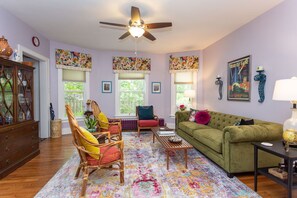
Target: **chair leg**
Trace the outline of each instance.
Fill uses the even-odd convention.
[[[123,184],[124,184],[124,162],[120,162],[120,183]]]
[[[138,125],[138,137],[140,137],[140,127]]]
[[[84,169],[83,180],[81,193],[81,197],[85,197],[86,191],[88,179],[89,172],[88,174],[88,168],[86,167],[82,168]]]
[[[80,164],[77,169],[75,176],[75,179],[77,179],[80,173],[81,168],[82,168],[81,164]]]

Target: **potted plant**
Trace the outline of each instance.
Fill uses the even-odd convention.
[[[97,121],[96,119],[91,117],[87,117],[84,121],[88,131],[90,132],[94,132],[96,131]]]

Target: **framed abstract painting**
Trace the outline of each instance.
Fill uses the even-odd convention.
[[[228,62],[228,75],[227,98],[228,100],[239,101],[250,101],[250,92],[251,94],[250,88],[251,90],[250,81],[250,56],[246,56],[241,58]]]

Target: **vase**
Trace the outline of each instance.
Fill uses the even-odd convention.
[[[4,58],[5,59],[10,59],[8,58],[12,55],[13,51],[11,47],[9,45],[7,41],[3,35],[1,39],[0,37],[0,57]]]

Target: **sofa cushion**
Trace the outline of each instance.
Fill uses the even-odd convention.
[[[222,153],[222,147],[223,135],[223,131],[215,129],[200,129],[198,130],[194,130],[193,133],[193,137],[200,142],[205,145],[209,147],[219,153]]]
[[[139,120],[138,122],[138,126],[141,127],[154,127],[158,126],[159,122],[158,120]]]
[[[193,136],[193,131],[199,129],[211,129],[211,127],[205,125],[194,123],[196,122],[187,121],[183,121],[185,122],[180,122],[179,124],[179,128],[188,134],[188,135]]]
[[[216,129],[223,130],[226,126],[230,126],[234,125],[234,123],[244,117],[228,114],[226,114],[218,112],[209,111],[209,112],[211,116],[210,122],[208,123],[208,127],[209,126]]]

